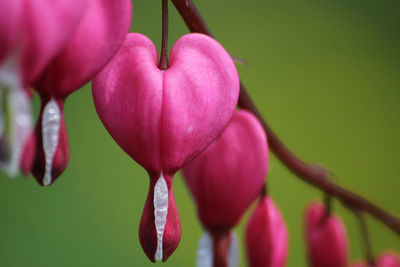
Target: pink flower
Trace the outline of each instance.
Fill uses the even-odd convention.
[[[308,258],[311,267],[343,267],[347,266],[347,238],[345,229],[340,219],[331,214],[327,214],[324,205],[317,203],[311,203],[308,208],[305,215],[305,235],[308,252]]]
[[[0,5],[0,98],[5,99],[6,105],[0,104],[0,166],[11,176],[17,174],[23,148],[31,130],[31,120],[30,101],[25,91],[27,87],[31,86],[40,73],[49,62],[60,50],[74,31],[86,7],[87,0],[78,1],[64,0],[43,0],[39,1],[23,0],[1,0]],[[4,112],[12,115],[3,117]]]
[[[380,257],[376,260],[374,267],[400,267],[400,259],[397,253],[393,252],[384,252],[386,253],[382,253]],[[352,265],[350,266],[355,267],[370,267],[370,265],[364,262],[359,262]]]
[[[131,0],[89,0],[85,13],[77,28],[65,46],[48,65],[34,85],[35,90],[39,93],[42,101],[41,113],[35,129],[36,143],[36,154],[31,172],[41,185],[51,185],[62,173],[69,162],[69,152],[68,141],[63,112],[63,102],[68,95],[81,87],[96,75],[108,62],[120,47],[129,29],[131,21]]]
[[[189,34],[182,37],[174,44],[170,54],[169,68],[163,72],[157,67],[158,53],[153,43],[144,35],[133,33],[128,35],[122,47],[110,63],[93,81],[93,95],[95,106],[100,118],[108,131],[125,152],[146,169],[150,177],[150,188],[140,224],[140,240],[143,248],[150,260],[166,260],[176,248],[180,239],[180,224],[171,185],[174,174],[187,162],[204,150],[222,131],[232,116],[237,102],[239,90],[239,81],[236,69],[229,55],[220,44],[210,37],[200,34]]]
[[[380,257],[378,259],[376,263],[377,267],[400,267],[400,259],[397,253],[391,252],[384,252],[386,253],[382,253]]]
[[[231,238],[231,229],[236,225],[247,208],[260,194],[265,181],[268,167],[268,149],[266,135],[257,118],[249,112],[244,110],[239,110],[233,115],[232,119],[220,137],[201,154],[182,168],[184,177],[195,200],[200,221],[207,231],[206,235],[210,234],[212,242],[210,242],[207,255],[198,254],[198,261],[210,262],[209,258],[213,258],[214,266],[221,266],[235,258],[236,251],[228,253],[233,246],[230,242]],[[231,264],[228,266],[236,266]]]
[[[268,149],[266,135],[261,125],[255,116],[249,112],[244,110],[239,110],[234,115],[228,126],[220,137],[204,152],[184,167],[183,171],[184,177],[191,192],[196,202],[199,218],[204,227],[208,230],[213,231],[229,231],[239,220],[244,212],[248,207],[259,195],[265,182],[268,166]]]
[[[285,223],[280,212],[270,197],[262,197],[255,208],[250,218],[246,228],[246,249],[249,266],[254,267],[284,267],[286,262],[288,247],[288,242],[287,231]]]

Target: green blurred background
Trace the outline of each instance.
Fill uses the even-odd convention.
[[[284,142],[301,157],[308,161],[322,164],[335,173],[339,182],[400,216],[400,140],[399,116],[400,112],[400,2],[387,0],[279,0],[227,1],[197,0],[196,4],[216,37],[230,53],[248,61],[248,67],[238,66],[241,77],[262,113]],[[95,266],[152,266],[139,245],[138,226],[148,187],[148,175],[117,146],[102,125],[95,112],[89,84],[69,97],[65,107],[71,154],[70,164],[62,177],[50,188],[40,187],[33,178],[11,180],[2,176],[0,180],[0,266],[10,267]],[[302,227],[304,209],[308,202],[322,197],[319,191],[305,184],[285,169],[275,157],[271,156],[268,178],[271,194],[282,211],[289,227],[290,243],[288,266],[306,266]],[[196,217],[195,207],[180,176],[176,175],[174,189],[182,224],[182,239],[178,249],[163,266],[194,266],[197,243],[202,231]],[[161,1],[134,1],[134,17],[131,30],[147,34],[159,47],[161,24]],[[380,223],[368,217],[375,255],[388,248],[400,251],[400,239]],[[335,201],[333,209],[344,218],[349,236],[351,260],[359,259],[362,255],[357,224],[353,215]],[[170,10],[170,45],[188,31],[171,5]],[[248,212],[236,230],[241,238]],[[241,266],[245,266],[244,246],[242,247]],[[38,111],[38,98],[33,107]]]

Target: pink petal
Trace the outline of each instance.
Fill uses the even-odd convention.
[[[24,0],[22,32],[20,38],[21,60],[21,64],[23,80],[23,85],[30,85],[37,78],[40,73],[53,57],[60,51],[72,34],[82,16],[87,4],[87,0],[72,1],[70,0],[44,0],[38,1]]]
[[[157,68],[158,55],[156,49],[151,41],[143,35],[134,33],[128,35],[122,47],[110,63],[93,81],[93,96],[97,112],[106,128],[120,146],[135,160],[154,176],[158,177],[161,171],[171,175],[179,169],[185,163],[203,150],[219,135],[230,119],[236,105],[239,89],[239,82],[236,69],[228,53],[212,38],[199,34],[189,34],[180,38],[171,50],[170,68],[163,72]]]
[[[400,259],[398,255],[396,253],[392,252],[384,252],[386,253],[382,253],[378,260],[376,262],[377,267],[400,267]]]
[[[36,136],[33,132],[28,139],[23,149],[23,152],[21,157],[20,166],[21,170],[25,176],[28,176],[32,167],[34,159],[35,159],[36,146],[35,142],[36,142],[35,136]]]
[[[150,181],[150,186],[144,209],[141,218],[139,232],[139,236],[142,247],[148,257],[151,261],[155,262],[155,255],[157,247],[157,237],[155,224],[153,200],[154,196],[154,187],[158,177],[153,177]],[[166,261],[170,255],[174,252],[180,242],[181,234],[181,226],[172,188],[172,177],[165,177],[169,191],[169,202],[167,220],[163,236],[163,256],[162,260]]]
[[[288,242],[287,231],[285,223],[280,212],[270,197],[262,197],[253,212],[246,228],[246,248],[249,266],[254,267],[284,267],[286,262],[288,249]]]
[[[199,216],[202,223],[208,230],[217,229],[228,229],[234,226],[248,207],[259,195],[262,189],[266,177],[268,166],[268,150],[267,141],[264,130],[256,117],[249,112],[244,110],[240,110],[235,113],[229,124],[221,136],[201,154],[196,158],[185,166],[183,170],[186,182],[196,201]]]
[[[308,208],[305,216],[305,233],[308,251],[309,262],[311,267],[343,267],[347,266],[347,237],[345,229],[341,220],[332,214],[327,216],[324,205],[317,203],[312,203]]]
[[[11,51],[19,35],[22,20],[21,18],[22,16],[23,0],[2,0],[0,3],[0,66],[2,65],[3,61]]]
[[[131,24],[132,5],[130,0],[89,0],[85,13],[76,30],[66,45],[56,57],[49,65],[36,83],[35,88],[42,94],[48,96],[55,96],[61,98],[80,88],[90,80],[104,67],[117,51],[120,47],[128,32]]]

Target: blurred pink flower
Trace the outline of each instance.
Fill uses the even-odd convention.
[[[281,214],[271,198],[267,196],[263,196],[257,204],[250,218],[246,228],[246,247],[248,262],[250,267],[284,267],[286,263],[288,248],[288,239],[286,226]]]
[[[347,267],[347,247],[348,249],[346,232],[341,220],[334,215],[327,213],[325,206],[319,203],[311,203],[308,208],[305,215],[305,236],[308,252],[308,259],[311,267]]]

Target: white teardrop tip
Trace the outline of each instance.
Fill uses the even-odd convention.
[[[42,118],[42,130],[43,148],[45,155],[45,172],[43,180],[43,185],[47,186],[51,184],[52,180],[52,176],[51,176],[53,160],[59,140],[59,133],[61,117],[61,111],[59,106],[56,101],[52,98],[46,105],[43,111]]]
[[[155,260],[160,261],[163,257],[163,236],[167,218],[168,208],[168,203],[169,193],[167,185],[162,173],[157,181],[154,190],[154,201],[153,199],[154,208],[155,224],[157,235],[157,249],[155,255]]]

